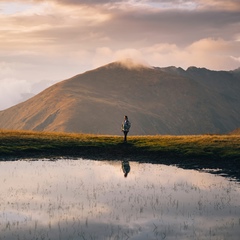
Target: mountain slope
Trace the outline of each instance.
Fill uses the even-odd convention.
[[[230,132],[230,134],[235,135],[240,135],[240,128],[236,129],[234,131]]]
[[[130,68],[118,62],[116,62],[81,74],[52,86],[27,101],[0,112],[0,128],[11,129],[21,129],[45,131],[58,131],[109,134],[121,134],[120,127],[124,115],[128,115],[132,123],[131,134],[187,134],[222,133],[232,131],[240,126],[240,99],[239,95],[240,85],[240,78],[238,72],[213,72],[206,69],[193,68],[186,71],[172,67],[168,68],[151,68],[140,65],[136,65]]]

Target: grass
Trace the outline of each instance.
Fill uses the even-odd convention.
[[[202,135],[180,136],[168,136],[164,135],[148,136],[128,136],[128,143],[123,143],[123,137],[119,136],[64,133],[45,132],[23,131],[0,130],[0,157],[4,158],[47,157],[88,157],[101,158],[108,157],[118,159],[124,157],[146,157],[151,156],[155,158],[160,157],[176,158],[207,159],[231,159],[240,160],[240,135]]]
[[[66,158],[83,158],[101,160],[132,160],[142,162],[158,163],[172,165],[177,165],[184,168],[197,169],[223,169],[218,173],[223,173],[236,178],[240,180],[240,135],[204,135],[170,136],[165,135],[147,136],[128,136],[128,143],[123,143],[123,136],[101,135],[65,133],[46,132],[20,131],[0,130],[0,161],[14,160],[19,159],[32,159],[45,158],[56,159],[61,157]]]

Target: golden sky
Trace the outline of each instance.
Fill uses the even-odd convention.
[[[63,80],[72,76],[122,58],[131,58],[146,62],[152,66],[164,67],[172,65],[186,69],[190,66],[204,67],[214,70],[232,70],[240,67],[240,0],[197,0],[191,1],[175,0],[171,1],[165,0],[161,1],[155,0],[130,0],[126,1],[104,0],[21,0],[12,1],[6,0],[0,0],[0,94],[1,98],[0,109],[11,106],[22,100],[25,94],[35,94],[40,91],[58,81]]]

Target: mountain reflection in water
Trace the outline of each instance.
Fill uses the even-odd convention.
[[[1,186],[0,205],[0,239],[12,240],[19,239],[146,239],[239,239],[240,233],[240,184],[223,177],[193,170],[185,170],[172,166],[132,162],[80,160],[37,161],[26,161],[0,162],[0,182]],[[122,176],[127,173],[127,179]]]

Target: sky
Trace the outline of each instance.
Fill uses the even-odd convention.
[[[6,109],[24,100],[58,82],[103,65],[126,58],[130,58],[158,67],[174,66],[186,69],[191,66],[204,67],[213,70],[233,70],[240,67],[240,0],[195,0],[191,1],[175,0],[95,0],[0,0],[0,110]]]

